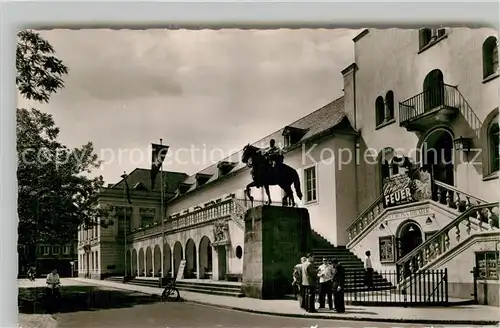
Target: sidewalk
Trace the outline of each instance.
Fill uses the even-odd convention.
[[[483,325],[496,325],[500,320],[500,312],[498,308],[490,306],[472,305],[448,307],[405,308],[399,307],[382,307],[346,306],[346,313],[340,314],[328,311],[316,313],[306,313],[298,307],[297,301],[289,300],[261,300],[249,298],[239,298],[180,291],[182,299],[188,302],[254,313],[293,317],[312,317],[322,319],[331,319],[365,321],[392,322],[398,322],[428,324]],[[91,280],[79,278],[72,278],[74,281],[139,292],[152,295],[161,295],[162,289],[153,287],[139,286],[100,280]]]

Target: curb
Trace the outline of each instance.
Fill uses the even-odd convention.
[[[210,303],[199,301],[188,300],[182,299],[183,302],[196,304],[232,310],[251,313],[285,317],[310,318],[331,320],[354,321],[379,322],[394,323],[404,323],[427,324],[439,324],[462,325],[497,325],[500,321],[500,320],[495,321],[487,320],[448,320],[422,319],[411,319],[403,318],[399,319],[395,318],[383,318],[361,317],[357,316],[353,317],[348,317],[341,315],[332,316],[332,315],[313,314],[305,313],[301,314],[273,312],[249,309]]]
[[[319,313],[314,314],[306,313],[301,314],[295,313],[285,313],[275,312],[256,310],[234,306],[215,304],[203,301],[191,300],[186,299],[181,296],[180,300],[177,303],[181,302],[213,307],[243,312],[283,317],[306,318],[310,318],[328,320],[357,321],[374,322],[399,323],[430,324],[457,325],[482,325],[487,326],[500,324],[500,320],[450,320],[428,319],[393,318],[379,318],[355,316],[351,317],[347,317],[343,315],[326,315]],[[160,298],[161,294],[156,292],[136,291],[125,288],[114,287],[108,286],[111,288],[116,288],[153,296]]]

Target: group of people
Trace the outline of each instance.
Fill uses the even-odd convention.
[[[319,284],[319,309],[325,309],[325,297],[327,298],[329,309],[341,313],[345,312],[344,292],[345,280],[345,271],[342,265],[335,259],[322,258],[322,263],[317,269],[314,263],[314,258],[311,253],[306,257],[301,257],[301,263],[294,266],[293,277],[293,285],[295,289],[296,296],[299,302],[300,307],[311,313],[318,312],[315,306],[316,292]]]

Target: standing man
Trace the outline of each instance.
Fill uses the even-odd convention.
[[[366,251],[365,254],[366,255],[364,264],[365,268],[365,284],[369,289],[373,289],[374,285],[373,284],[373,273],[374,273],[370,256],[371,256],[371,252],[370,251]]]
[[[316,287],[317,271],[314,265],[314,259],[312,254],[308,254],[307,261],[302,264],[302,285],[304,290],[305,306],[305,310],[310,313],[317,312],[315,308],[315,293]]]
[[[322,258],[322,264],[318,269],[318,275],[320,284],[319,289],[319,308],[325,308],[325,296],[327,296],[329,308],[331,310],[333,309],[332,290],[333,269],[332,265],[328,262],[326,258]]]
[[[344,290],[345,282],[345,271],[343,266],[335,259],[332,260],[334,269],[333,282],[334,303],[336,312],[341,313],[345,312]]]
[[[305,309],[305,304],[304,289],[301,283],[302,283],[302,265],[307,261],[306,257],[301,257],[300,261],[301,262],[294,267],[293,276],[293,280],[292,285],[294,288],[295,295],[297,300],[299,301],[299,307]]]

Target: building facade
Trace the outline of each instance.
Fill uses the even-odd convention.
[[[304,198],[300,204],[309,210],[313,230],[335,246],[345,246],[360,259],[370,249],[375,270],[393,269],[413,272],[420,269],[449,268],[450,295],[458,297],[470,294],[476,282],[481,284],[486,304],[498,303],[492,295],[498,295],[498,186],[499,155],[498,124],[498,57],[497,32],[490,29],[445,28],[418,30],[391,29],[387,30],[367,29],[354,39],[355,62],[341,72],[344,78],[344,96],[254,143],[261,147],[266,147],[272,138],[285,149],[285,163],[299,171]],[[102,191],[101,203],[114,208],[114,216],[119,223],[125,209],[129,229],[126,237],[119,224],[95,227],[95,232],[79,237],[80,275],[98,277],[128,273],[134,276],[176,276],[182,260],[186,260],[184,278],[235,279],[242,274],[244,228],[242,216],[250,205],[243,193],[244,187],[251,181],[249,169],[242,164],[240,152],[191,176],[177,174],[178,179],[168,185],[165,213],[161,213],[159,192],[147,187],[149,176],[130,174],[132,204],[128,204],[123,196],[123,181]],[[420,184],[419,190],[430,197],[408,197],[402,188],[392,199],[387,186],[397,180]],[[417,183],[409,176],[416,172],[432,178]],[[282,199],[280,188],[270,188],[274,202]],[[265,199],[262,190],[252,190],[257,200]],[[400,201],[395,207],[387,202],[395,199]],[[476,267],[476,280],[469,272]],[[413,201],[401,202],[405,197]]]

